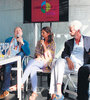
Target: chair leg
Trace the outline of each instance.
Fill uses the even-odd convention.
[[[63,92],[64,94],[67,93],[77,96],[76,90],[77,92],[77,87],[76,86],[71,78],[70,74],[67,75],[67,80],[65,84],[65,86]],[[69,90],[67,89],[69,81],[71,83],[75,90],[76,91]]]
[[[67,79],[67,80],[64,87],[63,92],[65,94],[69,81],[69,79]]]
[[[27,93],[28,89],[28,78],[26,81],[26,89],[25,87]]]
[[[68,75],[67,76],[72,85],[75,89],[76,91],[77,89],[77,87],[72,80],[70,76],[70,74]]]

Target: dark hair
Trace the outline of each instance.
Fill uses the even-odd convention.
[[[45,27],[44,27],[40,30],[42,31],[43,30],[47,32],[47,33],[51,33],[50,34],[48,37],[48,43],[52,42],[53,40],[53,33],[51,32],[51,28],[47,26]]]

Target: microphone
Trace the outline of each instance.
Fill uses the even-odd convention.
[[[41,40],[45,40],[44,37],[41,37]],[[41,48],[43,46],[41,42]]]
[[[17,38],[19,38],[19,34],[17,34]]]
[[[19,38],[19,34],[17,34],[17,38]],[[19,44],[19,42],[17,41],[18,46]]]

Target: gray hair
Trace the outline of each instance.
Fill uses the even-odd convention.
[[[19,26],[18,26],[14,28],[14,33],[16,29],[16,28],[20,28],[21,30],[23,29]]]
[[[74,26],[75,28],[75,30],[79,30],[82,26],[82,23],[80,21],[76,20],[75,20],[71,22],[70,21],[69,27]]]

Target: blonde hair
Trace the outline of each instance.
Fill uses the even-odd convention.
[[[69,27],[74,26],[75,30],[77,30],[81,29],[82,25],[83,24],[79,21],[77,20],[73,20],[75,21],[70,22]]]

